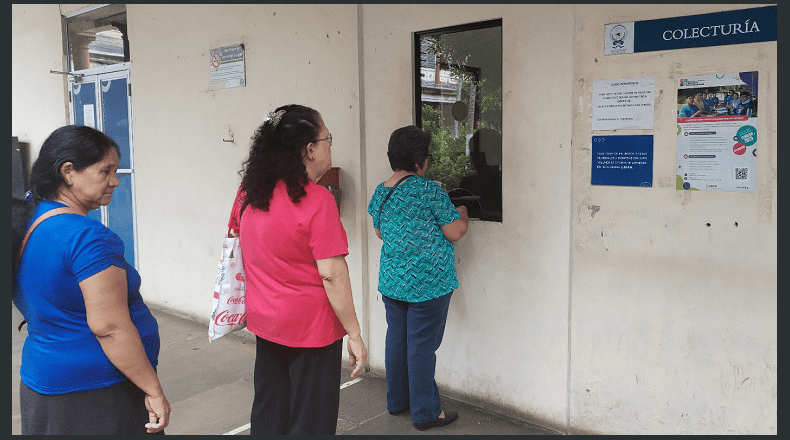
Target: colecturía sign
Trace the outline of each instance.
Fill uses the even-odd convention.
[[[764,7],[662,19],[610,24],[605,26],[605,55],[610,55],[724,45],[777,41],[777,6]]]

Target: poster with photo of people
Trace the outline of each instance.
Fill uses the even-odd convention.
[[[696,190],[750,192],[755,190],[756,175],[758,95],[758,71],[688,77],[678,79],[677,126],[677,163],[676,190]]]

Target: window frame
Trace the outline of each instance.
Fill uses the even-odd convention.
[[[423,103],[422,99],[423,91],[421,70],[422,66],[422,39],[427,36],[442,35],[486,29],[499,28],[500,34],[503,30],[503,22],[501,18],[494,19],[413,32],[412,48],[413,52],[413,93],[414,125],[423,128]],[[497,186],[491,182],[498,182],[499,190],[493,190],[494,198],[479,198],[491,193],[486,191],[477,193],[476,205],[469,205],[475,208],[479,207],[480,213],[479,220],[498,223],[502,223],[504,215],[503,196],[504,191],[502,179],[502,168],[500,159],[499,171],[493,174],[487,173],[478,175],[487,177],[477,180],[485,187],[491,188]],[[504,62],[503,55],[504,41],[501,37],[500,60],[501,66]],[[457,204],[455,199],[453,203],[457,206],[468,203],[459,200],[464,198],[460,197]],[[438,59],[440,71],[447,64]],[[502,131],[502,109],[500,109],[500,126],[498,130]],[[475,120],[480,110],[479,106],[475,106]],[[480,80],[479,67],[476,76]],[[452,190],[464,190],[463,186]],[[467,154],[469,154],[469,145],[467,145]],[[496,191],[500,199],[496,200]],[[463,66],[464,70],[470,66]],[[502,147],[500,134],[500,148]],[[473,156],[468,156],[471,161]],[[476,121],[470,121],[473,125]]]

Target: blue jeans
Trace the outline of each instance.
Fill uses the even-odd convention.
[[[434,377],[436,364],[436,351],[442,342],[452,291],[441,297],[422,302],[405,302],[382,296],[386,312],[387,328],[385,352],[385,363],[387,387],[387,410],[398,411],[410,406],[413,423],[423,423],[435,420],[441,415],[440,396]]]

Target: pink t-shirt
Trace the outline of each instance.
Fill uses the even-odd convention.
[[[325,347],[344,337],[346,333],[330,304],[316,265],[317,259],[348,255],[347,235],[341,222],[334,196],[324,187],[310,181],[306,187],[307,195],[297,204],[293,203],[287,193],[285,184],[281,179],[275,187],[269,209],[265,212],[250,205],[244,210],[240,231],[238,225],[239,212],[246,198],[246,193],[239,187],[228,226],[239,232],[246,279],[247,328],[256,335],[271,342],[293,347]]]

